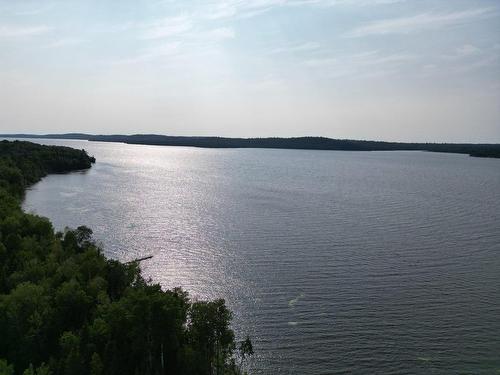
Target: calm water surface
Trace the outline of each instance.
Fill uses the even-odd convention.
[[[347,152],[255,149],[227,150],[147,146],[75,141],[42,141],[42,143],[84,148],[98,160],[89,172],[49,176],[26,193],[25,209],[49,217],[58,229],[83,225],[91,226],[108,256],[125,261],[151,254],[153,259],[142,263],[145,274],[166,287],[181,286],[199,299],[225,298],[235,314],[233,327],[239,336],[251,335],[257,354],[252,366],[252,374],[497,374],[500,370],[500,161],[458,155],[416,152]]]

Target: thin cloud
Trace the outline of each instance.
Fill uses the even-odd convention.
[[[168,60],[171,62],[182,57],[188,58],[203,50],[214,48],[220,43],[224,41],[235,37],[235,32],[230,28],[223,27],[214,29],[185,32],[175,34],[178,38],[170,42],[158,43],[163,40],[154,41],[155,44],[140,51],[133,57],[116,60],[111,62],[112,65],[128,65],[146,63],[156,60]]]
[[[407,62],[412,61],[416,59],[416,55],[406,54],[393,54],[385,56],[377,56],[373,58],[364,61],[360,61],[359,64],[366,65],[394,64],[398,64]]]
[[[317,50],[320,48],[320,44],[315,42],[307,42],[305,43],[290,45],[273,49],[271,52],[272,54],[285,53],[291,53],[308,51],[312,51]]]
[[[185,16],[176,16],[174,17],[169,17],[152,23],[144,26],[145,30],[146,29],[143,35],[143,39],[157,39],[170,37],[179,35],[185,33],[189,31],[193,28],[193,22],[191,17]]]
[[[217,19],[238,18],[251,18],[262,14],[272,10],[278,7],[290,7],[309,6],[320,7],[343,6],[351,6],[355,7],[368,6],[386,5],[405,2],[407,0],[221,0],[209,4],[210,11],[206,12],[203,18],[215,20]]]
[[[30,8],[28,8],[16,11],[15,14],[19,16],[28,16],[39,15],[55,7],[55,3],[50,3],[42,6]]]
[[[377,51],[367,51],[359,54],[335,57],[329,57],[309,59],[304,62],[304,65],[311,67],[330,66],[339,64],[348,66],[359,66],[387,65],[389,64],[396,65],[416,60],[417,56],[409,54],[392,54],[384,55]]]
[[[480,52],[481,51],[480,48],[470,44],[467,44],[457,48],[456,52],[458,56],[468,56],[476,54]]]
[[[196,34],[192,35],[193,36],[199,39],[203,39],[209,41],[215,42],[224,40],[229,39],[234,39],[235,37],[235,33],[233,29],[226,27],[220,27],[222,28],[218,28],[211,30],[200,32]]]
[[[324,58],[310,59],[306,60],[304,63],[305,66],[313,68],[329,66],[332,66],[338,63],[338,58],[329,57],[328,58]]]
[[[216,20],[220,19],[229,18],[235,16],[237,12],[236,8],[229,4],[224,3],[216,5],[215,5],[212,10],[208,13],[203,15],[203,18],[210,20]]]
[[[447,54],[445,54],[441,56],[443,60],[451,61],[465,59],[482,54],[483,52],[480,48],[470,44],[465,44],[454,49],[454,51]]]
[[[473,20],[491,15],[493,9],[489,8],[480,8],[443,14],[433,13],[424,13],[409,17],[396,18],[374,21],[351,31],[344,36],[355,38],[376,35],[399,34],[406,34],[425,30],[436,29]]]
[[[0,13],[8,13],[15,16],[30,16],[39,15],[48,11],[53,8],[57,5],[56,1],[51,2],[47,0],[45,1],[34,2],[10,1],[5,3],[4,6],[0,7]]]
[[[456,73],[466,73],[480,69],[487,68],[491,69],[493,67],[498,67],[500,60],[499,56],[490,56],[483,58],[472,63],[457,67],[454,71]]]
[[[12,38],[30,36],[34,36],[46,33],[52,29],[46,26],[22,26],[8,25],[0,26],[0,38]]]
[[[178,42],[172,42],[145,49],[139,54],[133,57],[129,58],[122,59],[111,62],[111,65],[128,65],[149,62],[159,58],[167,57],[172,58],[179,55],[180,52],[179,49],[182,43]]]
[[[345,77],[349,77],[358,79],[371,79],[389,76],[398,73],[403,65],[416,61],[419,56],[401,53],[399,54],[383,54],[378,51],[366,51],[359,54],[339,56],[332,56],[321,58],[310,59],[303,62],[303,65],[311,69],[321,71],[321,74],[331,79],[335,79]]]
[[[309,5],[332,6],[369,6],[384,5],[388,5],[405,2],[407,0],[289,0],[286,4],[295,6],[300,5]]]
[[[59,48],[72,46],[79,45],[83,43],[87,42],[87,40],[79,38],[75,38],[67,37],[68,38],[63,38],[59,39],[47,44],[45,47],[48,48]]]

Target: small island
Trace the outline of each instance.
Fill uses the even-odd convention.
[[[22,212],[21,205],[25,189],[50,173],[63,173],[90,168],[96,160],[84,151],[60,146],[46,146],[20,141],[0,141],[0,333],[0,374],[10,375],[89,374],[242,374],[245,361],[254,351],[248,338],[237,345],[230,324],[232,315],[222,299],[211,301],[193,301],[183,289],[162,290],[161,286],[145,280],[140,271],[139,261],[124,263],[104,257],[102,250],[92,238],[92,230],[83,226],[57,233],[48,219]]]

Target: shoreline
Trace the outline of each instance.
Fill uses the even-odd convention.
[[[22,141],[6,141],[0,141],[0,366],[7,374],[67,374],[155,374],[162,373],[209,374],[213,368],[228,375],[242,375],[244,360],[254,353],[249,337],[240,343],[231,328],[232,313],[226,306],[223,298],[207,301],[191,299],[186,291],[179,288],[165,289],[143,277],[139,266],[140,258],[125,263],[105,257],[102,248],[94,241],[92,229],[84,226],[57,232],[49,219],[23,210],[22,203],[27,189],[49,174],[75,172],[89,169],[96,160],[84,151],[64,146],[51,146]]]

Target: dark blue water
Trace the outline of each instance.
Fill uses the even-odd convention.
[[[49,217],[57,227],[89,225],[104,245],[107,255],[125,261],[151,254],[154,259],[142,263],[145,274],[166,287],[181,286],[197,298],[225,298],[234,312],[234,328],[239,336],[251,335],[257,353],[252,365],[253,374],[494,374],[500,372],[500,160],[481,159],[460,155],[414,152],[347,152],[251,149],[227,150],[145,146],[74,141],[43,141],[86,149],[98,159],[91,171],[47,177],[28,192],[24,209]]]

